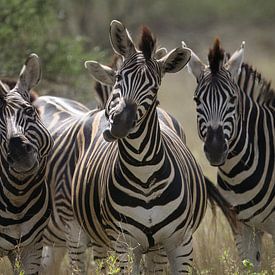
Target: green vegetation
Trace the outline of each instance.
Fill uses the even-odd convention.
[[[58,1],[50,0],[45,1],[41,0],[2,0],[0,6],[0,18],[1,22],[0,35],[1,46],[0,57],[0,75],[7,76],[15,75],[18,69],[18,63],[25,59],[28,54],[35,52],[41,57],[43,65],[44,78],[52,81],[73,83],[81,73],[83,75],[83,63],[88,57],[87,51],[85,49],[85,37],[80,35],[74,36],[63,32],[62,23]],[[89,57],[94,58],[102,57],[105,54],[97,49],[89,49]]]

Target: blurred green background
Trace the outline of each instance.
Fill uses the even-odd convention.
[[[42,63],[43,79],[37,88],[40,94],[47,94],[63,96],[78,100],[90,107],[95,107],[93,81],[84,68],[84,60],[95,60],[109,64],[112,53],[108,37],[109,25],[113,18],[122,21],[136,40],[141,25],[147,25],[158,39],[158,45],[171,49],[181,45],[181,40],[185,41],[188,47],[192,48],[203,61],[207,64],[207,55],[215,37],[220,37],[222,44],[226,51],[231,53],[239,47],[242,41],[246,41],[245,54],[245,61],[257,68],[267,80],[275,81],[275,0],[241,0],[224,1],[216,0],[149,0],[8,0],[0,0],[0,76],[16,78],[28,54],[34,52],[40,56]],[[202,150],[202,145],[197,134],[195,105],[192,99],[196,85],[194,77],[189,74],[186,68],[179,73],[166,75],[163,80],[159,95],[161,107],[173,114],[183,125],[186,133],[188,145],[205,172],[211,179],[215,180],[216,171],[208,165]],[[230,230],[219,223],[218,231],[213,230],[212,221],[208,217],[206,226],[201,226],[195,246],[196,255],[195,262],[200,269],[210,268],[211,272],[202,274],[232,274],[236,267],[231,260],[225,263],[220,258],[229,248],[235,260],[237,259],[235,247]],[[265,256],[265,261],[269,262],[270,256]],[[214,272],[213,265],[219,265]],[[270,264],[266,263],[264,267],[269,268]],[[270,238],[265,242],[270,245]],[[210,242],[213,250],[209,250]],[[207,257],[204,253],[208,249]],[[265,255],[271,255],[270,251]]]

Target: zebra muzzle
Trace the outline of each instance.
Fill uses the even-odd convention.
[[[105,130],[104,129],[103,135],[104,139],[108,142],[112,142],[118,139],[112,135],[110,128],[109,128]]]

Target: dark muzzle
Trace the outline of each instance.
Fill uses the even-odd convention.
[[[119,139],[127,137],[127,136],[131,130],[135,127],[136,119],[137,105],[134,103],[122,101],[117,107],[115,111],[110,115],[109,120],[110,126],[103,133],[105,140],[110,142]]]
[[[208,160],[212,166],[219,166],[223,165],[227,157],[228,153],[228,145],[225,139],[222,126],[217,127],[219,128],[213,129],[212,127],[208,127],[207,133],[204,145],[204,151],[206,156]]]
[[[34,170],[38,165],[37,153],[35,149],[31,143],[22,135],[18,135],[11,137],[9,141],[8,148],[7,160],[12,170],[18,173],[23,173]]]

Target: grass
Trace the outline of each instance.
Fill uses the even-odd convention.
[[[194,269],[193,274],[198,275],[270,275],[275,274],[271,269],[272,244],[270,236],[265,235],[263,239],[263,258],[262,271],[259,273],[254,273],[251,264],[247,261],[240,263],[234,241],[232,233],[227,222],[218,209],[216,219],[214,219],[210,210],[207,210],[205,217],[200,226],[194,235]],[[90,275],[94,274],[99,275],[107,274],[111,275],[120,274],[120,271],[118,262],[119,260],[117,255],[112,252],[109,252],[108,259],[94,263],[90,257],[88,274]],[[0,275],[12,275],[11,266],[6,258],[0,259]],[[68,259],[66,256],[62,263],[60,275],[68,275]],[[128,275],[132,271],[133,257],[129,247],[128,264]],[[16,263],[16,267],[22,272],[20,262],[20,257],[18,257],[18,263]],[[106,273],[102,272],[105,267]],[[24,273],[19,274],[24,275]]]

